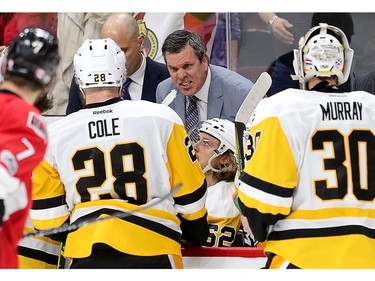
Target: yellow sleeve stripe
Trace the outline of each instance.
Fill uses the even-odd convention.
[[[36,229],[40,230],[52,228],[58,227],[62,225],[63,223],[67,221],[68,217],[69,216],[63,216],[63,217],[51,219],[52,220],[42,220],[32,219],[32,222]]]
[[[357,208],[323,208],[325,209],[313,210],[296,210],[287,218],[290,219],[317,220],[344,217],[354,217],[358,218],[361,217],[375,219],[375,209]]]
[[[206,208],[203,208],[197,212],[188,214],[181,214],[182,217],[190,221],[196,220],[201,218],[205,216],[207,213],[207,212]]]
[[[249,197],[244,194],[241,190],[238,190],[238,195],[240,199],[245,205],[246,207],[251,208],[257,209],[260,212],[264,214],[270,214],[275,215],[279,214],[288,215],[290,212],[290,208],[286,207],[279,206],[275,206],[268,204],[265,203]]]

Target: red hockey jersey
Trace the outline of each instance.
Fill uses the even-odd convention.
[[[19,242],[22,237],[26,221],[31,205],[31,192],[32,184],[31,179],[33,170],[43,158],[46,150],[47,143],[46,122],[38,109],[27,103],[20,97],[8,91],[1,91],[0,94],[0,201],[4,211],[0,218],[0,268],[18,268],[17,248]]]

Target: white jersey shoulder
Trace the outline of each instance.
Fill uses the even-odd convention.
[[[208,187],[207,191],[206,206],[209,215],[215,217],[223,217],[221,218],[233,217],[239,215],[239,212],[235,205],[233,201],[233,195],[235,192],[234,182],[229,182],[221,181],[216,184],[212,186]]]
[[[288,115],[291,119],[300,116],[300,121],[304,120],[314,118],[315,114],[321,115],[322,118],[329,118],[333,121],[340,121],[361,118],[358,114],[366,112],[371,115],[375,110],[375,96],[369,93],[363,91],[359,91],[344,93],[327,93],[294,89],[288,89],[268,98],[263,99],[256,108],[250,121],[254,124],[266,118],[274,117],[287,118]]]

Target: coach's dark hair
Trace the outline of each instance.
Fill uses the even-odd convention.
[[[168,36],[165,40],[162,47],[162,53],[165,61],[165,56],[167,52],[174,54],[180,53],[188,44],[193,48],[195,56],[201,61],[202,61],[206,52],[206,47],[204,42],[201,36],[197,33],[193,32],[183,29],[184,30],[177,30],[170,34]]]

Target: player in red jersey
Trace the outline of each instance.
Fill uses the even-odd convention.
[[[17,247],[22,236],[31,205],[31,190],[32,186],[31,179],[33,169],[37,166],[44,156],[47,144],[46,122],[36,104],[43,104],[43,100],[47,99],[47,94],[55,78],[55,73],[59,60],[57,40],[46,31],[38,28],[26,28],[9,44],[8,53],[2,67],[3,80],[0,91],[0,215],[0,268],[18,268]]]

